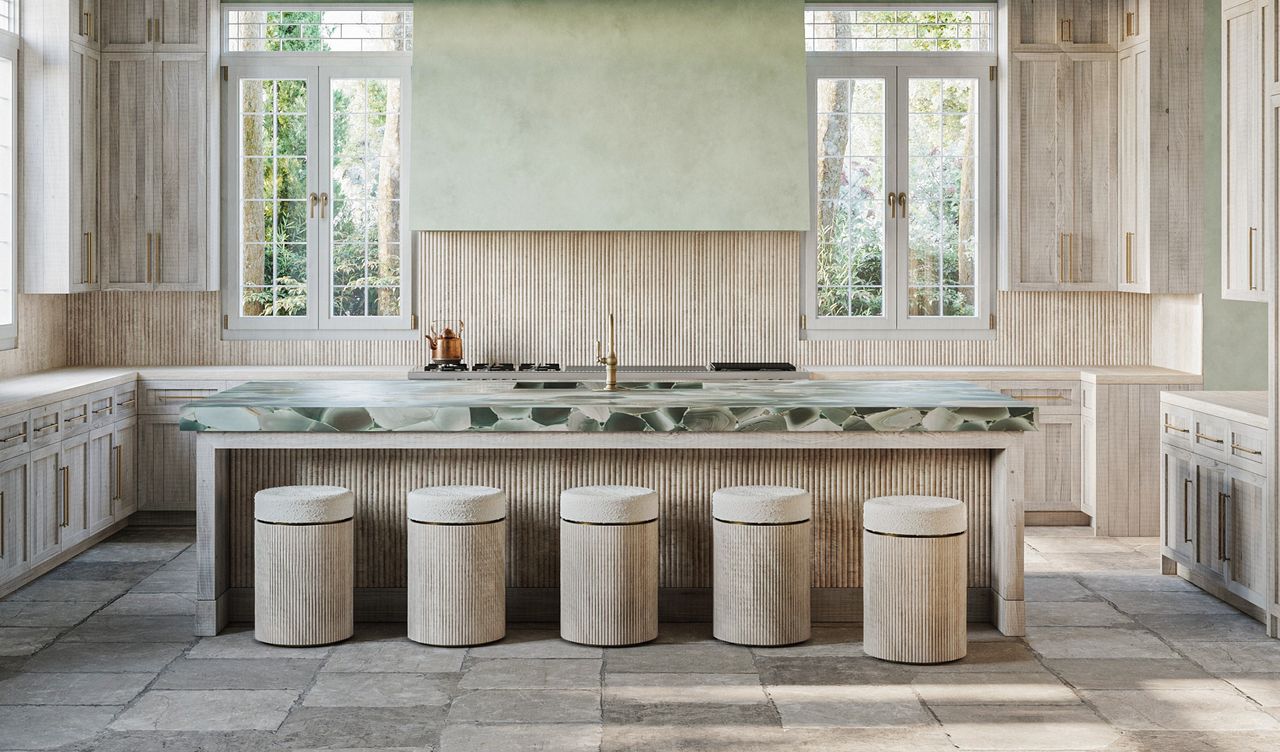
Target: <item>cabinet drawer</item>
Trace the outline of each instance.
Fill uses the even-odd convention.
[[[1162,441],[1169,444],[1189,449],[1192,445],[1191,437],[1194,420],[1192,411],[1176,406],[1161,404],[1162,424],[1161,429]]]
[[[72,437],[88,431],[91,426],[91,419],[90,398],[88,394],[84,396],[65,400],[61,403],[60,412],[62,438]]]
[[[1034,405],[1044,414],[1063,414],[1074,415],[1079,413],[1080,405],[1079,394],[1080,382],[994,382],[993,387],[1005,395]]]
[[[1267,432],[1250,426],[1231,424],[1228,429],[1229,439],[1225,448],[1230,456],[1232,464],[1242,468],[1262,471],[1266,466],[1265,452],[1267,445]]]
[[[115,420],[119,420],[135,416],[138,411],[138,388],[136,382],[116,387],[113,397],[113,416]]]
[[[29,441],[33,449],[58,442],[62,435],[59,404],[43,406],[32,410],[29,425],[30,437]]]
[[[142,398],[141,411],[147,414],[177,414],[183,405],[188,402],[215,394],[225,388],[224,381],[195,381],[193,382],[150,382],[142,384]]]
[[[1201,455],[1225,461],[1227,456],[1228,422],[1222,418],[1197,412],[1193,414],[1193,427],[1191,438],[1194,450]]]
[[[29,449],[30,431],[30,415],[27,411],[0,418],[0,462],[22,454]]]
[[[110,424],[114,419],[114,390],[103,390],[92,394],[89,398],[89,422],[91,427],[95,428]]]

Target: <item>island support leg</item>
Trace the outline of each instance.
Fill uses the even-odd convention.
[[[992,622],[1002,634],[1013,636],[1025,636],[1024,565],[1024,511],[1023,448],[1021,443],[1015,443],[1005,449],[992,451],[991,500],[992,550],[991,554]]]
[[[229,602],[228,594],[229,578],[229,451],[215,447],[212,437],[201,433],[197,438],[196,458],[197,474],[197,593],[195,635],[210,636],[218,634],[227,625]]]

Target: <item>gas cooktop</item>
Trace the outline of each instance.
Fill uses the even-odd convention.
[[[424,372],[439,373],[504,373],[527,372],[558,372],[562,370],[558,363],[480,363],[476,364],[456,363],[437,363],[433,362],[420,369]]]
[[[557,363],[433,363],[411,370],[408,375],[409,379],[447,380],[487,380],[572,381],[603,378],[605,367],[600,365],[572,365],[563,367]],[[794,365],[787,363],[729,363],[715,362],[708,366],[620,365],[619,370],[619,381],[703,381],[808,379],[808,374],[798,373]]]

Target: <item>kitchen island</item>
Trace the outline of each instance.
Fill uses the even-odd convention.
[[[183,406],[181,428],[197,432],[198,634],[217,634],[228,622],[252,619],[252,496],[260,488],[301,482],[346,485],[356,493],[356,619],[403,619],[405,574],[405,494],[416,486],[446,483],[498,485],[509,493],[509,610],[512,620],[553,620],[557,609],[557,502],[560,489],[576,484],[623,483],[654,487],[663,499],[661,523],[661,617],[667,621],[707,620],[710,612],[710,493],[719,486],[771,482],[805,487],[814,494],[813,608],[815,621],[860,621],[861,504],[869,497],[900,493],[926,493],[960,498],[969,509],[969,618],[993,622],[1005,635],[1024,633],[1022,542],[1022,433],[1037,430],[1036,407],[968,383],[946,381],[626,383],[611,393],[593,382],[446,383],[341,381],[247,383]]]

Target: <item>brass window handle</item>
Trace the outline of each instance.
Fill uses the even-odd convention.
[[[329,201],[329,194],[325,192],[320,194],[320,219],[327,219],[327,209]]]
[[[1176,431],[1181,433],[1190,434],[1190,429],[1183,428],[1173,425],[1166,421],[1164,424],[1164,429]]]
[[[903,219],[907,218],[907,194],[904,192],[899,192],[897,195],[901,218]]]
[[[309,219],[316,219],[316,208],[320,198],[316,192],[311,192],[309,199]]]
[[[1239,443],[1231,442],[1231,450],[1244,452],[1251,455],[1258,456],[1262,455],[1263,451],[1250,448],[1237,444]]]
[[[887,201],[890,212],[890,219],[897,219],[896,205],[896,195],[893,193],[889,193]]]
[[[1197,431],[1195,434],[1195,438],[1215,443],[1221,444],[1225,443],[1223,439],[1210,436]]]

